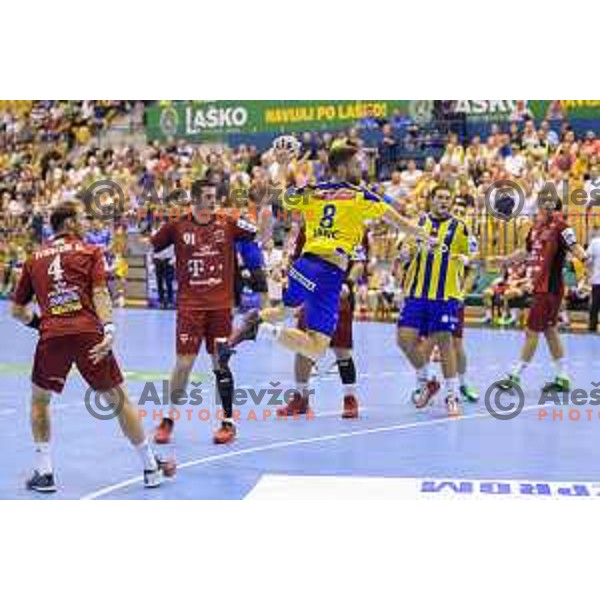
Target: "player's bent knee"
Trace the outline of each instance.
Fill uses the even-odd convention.
[[[331,337],[327,335],[317,331],[309,331],[308,333],[310,337],[314,347],[317,352],[321,353],[325,353],[329,346],[330,345]]]
[[[35,384],[32,384],[32,394],[31,398],[32,404],[48,404],[51,399],[51,391],[43,389]]]
[[[403,349],[410,349],[416,346],[418,342],[418,338],[417,334],[414,330],[405,328],[398,328],[397,331],[396,340],[399,347]]]
[[[338,361],[342,359],[351,359],[352,357],[352,350],[348,348],[337,348],[337,347],[332,349]]]
[[[191,372],[196,358],[194,355],[177,355],[175,367],[178,371],[183,372]]]
[[[453,344],[453,337],[451,332],[438,332],[432,336],[436,344],[441,348],[439,349],[445,348],[450,348]]]
[[[118,385],[108,390],[99,392],[103,397],[107,403],[113,406],[123,406],[128,400],[127,392],[123,385]]]

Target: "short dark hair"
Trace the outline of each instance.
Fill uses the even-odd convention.
[[[329,167],[334,170],[343,165],[353,158],[359,150],[355,144],[345,143],[335,147],[335,146],[330,150],[328,160]]]
[[[431,197],[434,198],[438,191],[442,191],[444,190],[450,193],[451,196],[453,196],[452,190],[448,184],[444,182],[440,182],[442,183],[439,183],[433,188],[431,192]]]
[[[74,200],[67,200],[59,203],[52,211],[50,217],[50,223],[53,230],[56,233],[60,232],[63,228],[66,220],[77,217],[80,204]]]
[[[191,196],[194,198],[200,198],[202,189],[208,187],[217,187],[217,184],[209,178],[204,178],[199,180],[195,180],[192,184],[191,189]]]

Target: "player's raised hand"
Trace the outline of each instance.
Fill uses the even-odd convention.
[[[288,135],[278,137],[274,140],[273,144],[276,160],[280,165],[288,165],[292,159],[300,151],[300,144],[296,138]]]

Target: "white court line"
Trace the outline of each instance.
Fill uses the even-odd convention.
[[[335,440],[392,431],[397,431],[437,425],[452,422],[458,423],[462,421],[476,419],[489,418],[493,415],[484,411],[460,417],[446,417],[434,420],[413,422],[382,427],[358,430],[353,431],[309,438],[305,438],[276,442],[270,444],[219,454],[215,454],[202,458],[182,463],[176,467],[179,470],[203,464],[221,461],[233,457],[267,451],[275,449],[326,441]],[[82,496],[80,500],[93,500],[143,481],[143,477],[138,476]],[[531,405],[523,408],[522,412],[538,409],[539,405]]]

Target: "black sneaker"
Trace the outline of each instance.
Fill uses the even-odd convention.
[[[239,329],[235,330],[230,337],[228,343],[231,348],[235,347],[240,343],[244,341],[255,341],[258,334],[259,327],[262,321],[260,314],[260,310],[256,309],[252,309],[246,315]]]
[[[559,392],[565,392],[570,390],[570,378],[562,376],[557,376],[554,380],[546,383],[542,388],[542,392],[546,393],[554,391]]]
[[[157,469],[151,470],[144,470],[144,487],[149,488],[156,488],[160,486],[163,478],[161,469],[159,466]]]
[[[57,491],[53,473],[40,474],[36,469],[30,479],[25,483],[28,490],[44,493],[52,493]]]

